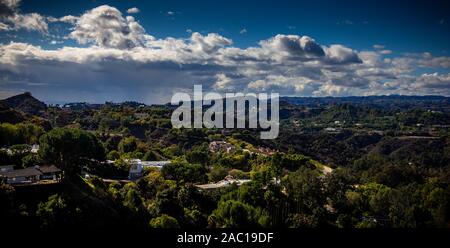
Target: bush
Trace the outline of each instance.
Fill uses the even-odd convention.
[[[178,162],[166,165],[162,168],[161,173],[165,179],[178,181],[191,182],[205,182],[207,178],[206,177],[206,169],[202,165],[196,164],[191,164],[183,162]]]
[[[217,165],[215,165],[211,170],[209,174],[208,173],[209,180],[214,182],[222,180],[228,175],[228,169],[222,167]]]
[[[138,142],[136,138],[134,137],[128,137],[121,140],[118,146],[119,150],[121,153],[125,153],[134,152],[137,148],[137,144]]]
[[[180,228],[178,221],[174,218],[168,215],[164,214],[160,216],[152,219],[150,222],[150,226],[153,228]]]

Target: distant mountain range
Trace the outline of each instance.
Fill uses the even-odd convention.
[[[450,110],[450,97],[440,96],[413,96],[391,95],[384,96],[360,96],[338,97],[280,97],[281,106],[292,105],[300,105],[312,108],[329,106],[327,105],[347,104],[372,107],[396,109],[425,108],[444,110]],[[26,114],[36,115],[40,115],[46,111],[47,105],[34,97],[28,92],[10,97],[0,101],[0,110],[5,111],[8,109],[22,112]],[[100,108],[103,104],[77,103],[66,103],[68,104],[60,105],[70,109]],[[142,103],[134,102],[124,102],[122,103],[117,103],[114,105],[126,105],[132,107],[137,107],[143,105]],[[109,102],[108,102],[104,104],[114,104]]]
[[[360,96],[338,97],[281,97],[279,102],[296,105],[301,105],[309,107],[321,107],[329,105],[346,104],[379,108],[402,109],[408,109],[413,107],[434,109],[439,108],[439,110],[450,110],[450,97],[440,96],[414,96],[392,95],[384,95],[382,96]]]

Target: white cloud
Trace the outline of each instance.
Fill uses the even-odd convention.
[[[19,8],[21,1],[19,0],[0,0],[0,31],[7,31],[23,29],[30,31],[37,31],[43,34],[48,34],[48,26],[45,17],[37,13],[21,13]]]
[[[221,90],[232,89],[233,80],[225,75],[226,74],[221,73],[216,75],[217,81],[213,84],[213,88],[217,90]]]
[[[326,55],[329,62],[336,63],[360,63],[362,62],[357,53],[351,49],[341,45],[332,45],[326,49],[325,50]]]
[[[19,7],[22,1],[18,0],[0,0],[0,31],[7,31],[23,29],[30,31],[37,31],[43,34],[48,34],[48,25],[45,17],[37,13],[21,13]]]
[[[65,43],[62,41],[53,40],[49,43],[52,45],[55,45]]]
[[[0,31],[7,31],[11,29],[10,26],[4,23],[0,22]]]
[[[232,44],[232,40],[226,38],[220,35],[215,33],[211,33],[205,36],[204,36],[197,32],[193,32],[191,36],[192,49],[195,51],[199,52],[212,53],[218,50],[218,49]]]
[[[136,7],[134,7],[127,10],[128,15],[129,14],[135,14],[140,12],[140,10]]]
[[[289,35],[277,35],[267,40],[265,40],[260,42],[261,48],[266,51],[279,58],[282,57],[316,57],[320,57],[324,55],[323,48],[318,44],[311,38],[307,36]]]
[[[377,49],[383,49],[386,47],[384,45],[376,44],[372,46],[374,47],[372,48]]]
[[[136,22],[134,18],[130,16],[124,18],[119,10],[113,7],[107,5],[103,5],[86,12],[80,17],[76,23],[75,28],[69,35],[72,38],[76,40],[81,44],[85,44],[92,43],[104,47],[125,49],[143,45],[149,37],[145,35],[145,31],[140,24]]]
[[[35,13],[30,13],[32,14],[16,14],[9,18],[9,21],[13,23],[14,30],[15,29],[24,29],[34,31],[32,30],[37,31],[41,33],[48,33],[48,26],[46,22],[44,17],[39,14]]]
[[[67,15],[59,18],[51,17],[51,16],[46,19],[50,22],[62,22],[72,24],[76,24],[76,23],[79,19],[79,17],[71,15]]]
[[[244,34],[247,33],[247,29],[245,28],[241,29],[239,32],[240,34]]]

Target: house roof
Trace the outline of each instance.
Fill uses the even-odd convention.
[[[52,164],[51,166],[40,166],[30,167],[23,169],[14,170],[10,171],[6,171],[0,172],[0,176],[6,177],[9,178],[19,177],[36,176],[44,174],[51,173],[61,172],[61,170]]]
[[[33,167],[29,167],[29,168],[15,170],[7,172],[0,172],[0,175],[9,178],[20,177],[35,176],[42,175],[42,173],[40,171]]]
[[[3,166],[0,166],[0,172],[8,172],[14,170],[13,165],[7,165]]]
[[[52,166],[41,166],[37,168],[40,171],[45,174],[46,173],[52,173],[61,172],[61,170],[54,165],[50,165]]]

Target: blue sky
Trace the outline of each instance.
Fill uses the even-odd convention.
[[[0,80],[0,97],[26,90],[48,99],[48,94],[57,92],[61,101],[82,100],[100,102],[104,100],[141,100],[147,102],[165,101],[170,98],[171,91],[187,89],[195,82],[206,84],[207,88],[219,90],[272,90],[287,95],[354,95],[377,94],[449,94],[450,18],[450,4],[446,1],[207,1],[98,1],[23,1],[11,8],[10,14],[2,16],[5,28],[0,29],[0,41],[3,45],[3,58],[6,62],[0,63],[0,69],[9,73]],[[90,23],[94,10],[100,6],[112,8],[127,28],[136,23],[139,27],[136,36],[112,30],[106,22]],[[56,63],[91,76],[77,79],[91,81],[85,84],[76,85],[74,72],[60,69],[53,78],[45,78],[46,67]],[[122,74],[113,76],[125,79],[136,72],[144,77],[131,77],[127,87],[108,77],[108,69],[118,73],[116,67],[119,60],[126,64],[127,70],[121,68]],[[30,45],[34,59],[19,62],[10,56],[17,56],[17,45]],[[296,47],[306,35],[313,41],[305,41],[322,47],[323,54],[308,54],[305,47]],[[89,54],[82,58],[75,58],[67,48],[84,48],[77,54]],[[155,93],[141,94],[143,90],[155,90],[154,85],[168,84],[166,88],[161,88]],[[56,19],[69,15],[77,18],[70,22]],[[105,74],[93,71],[92,66],[94,62]],[[82,29],[83,25],[101,25],[89,30]],[[177,71],[173,66],[163,66],[171,63],[184,66]],[[179,77],[167,79],[166,70],[168,74],[179,73]],[[109,59],[117,55],[113,63],[97,56],[105,56]],[[126,13],[132,7],[139,9],[139,13]],[[107,41],[112,34],[120,34],[116,40]],[[142,47],[147,55],[144,59],[139,56]],[[16,71],[28,70],[26,78]],[[174,82],[183,78],[190,83],[178,83]],[[190,54],[180,53],[183,49],[190,50]],[[112,54],[104,55],[112,49],[118,49]],[[29,17],[32,12],[42,17]],[[270,63],[263,56],[274,58]],[[6,4],[12,0],[0,0]],[[209,63],[211,67],[200,66]],[[93,83],[97,87],[89,88]],[[109,9],[101,8],[106,13]],[[256,47],[258,51],[249,50]]]
[[[309,35],[324,44],[343,44],[358,49],[369,49],[375,44],[383,44],[399,52],[431,52],[435,54],[446,53],[450,42],[450,3],[446,1],[408,1],[404,0],[394,1],[326,1],[322,0],[310,1],[244,1],[240,0],[222,1],[176,1],[172,0],[156,1],[141,1],[137,0],[125,1],[73,1],[44,0],[40,1],[23,1],[23,12],[35,12],[47,15],[58,16],[81,14],[87,10],[105,4],[111,5],[123,11],[136,6],[142,11],[135,15],[145,29],[157,37],[186,37],[186,29],[205,33],[214,32],[232,38],[236,46],[243,47],[255,45],[258,41],[280,33],[289,34]],[[245,35],[240,34],[241,29],[247,29]]]

